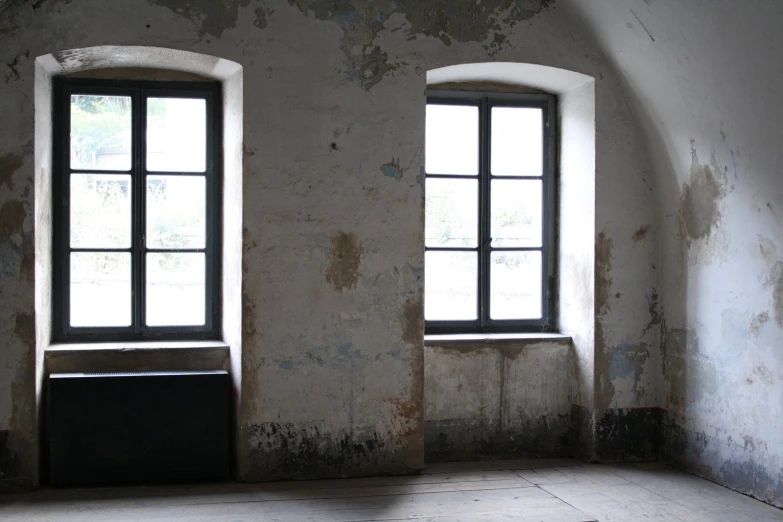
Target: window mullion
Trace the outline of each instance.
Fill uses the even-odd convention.
[[[490,235],[490,207],[489,160],[490,128],[488,98],[481,100],[479,116],[480,134],[479,160],[480,159],[479,186],[479,271],[479,322],[482,330],[487,328],[489,320],[489,249],[491,240]]]
[[[144,116],[145,109],[141,91],[136,89],[133,96],[133,179],[132,202],[133,206],[132,217],[132,284],[133,306],[133,328],[136,335],[141,334],[144,321],[143,298],[143,256],[144,241],[143,236],[144,231],[143,212],[143,183],[144,135],[146,123]]]

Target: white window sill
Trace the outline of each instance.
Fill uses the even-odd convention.
[[[116,372],[143,371],[181,371],[230,370],[230,346],[222,341],[189,341],[161,342],[138,342],[86,343],[54,344],[45,349],[45,373]]]
[[[450,334],[424,335],[424,344],[430,346],[462,344],[478,344],[476,343],[489,344],[512,343],[519,344],[531,344],[543,342],[552,342],[560,344],[566,343],[570,344],[572,340],[570,335],[558,333],[479,333],[475,334]]]

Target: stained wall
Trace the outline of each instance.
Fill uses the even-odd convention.
[[[48,53],[105,44],[159,46],[193,51],[237,62],[244,68],[242,391],[238,422],[238,477],[249,480],[416,472],[424,464],[425,364],[440,365],[438,354],[424,352],[422,314],[423,262],[423,148],[426,71],[449,65],[493,61],[534,63],[576,71],[595,78],[595,177],[596,309],[594,391],[567,399],[593,430],[608,413],[610,421],[660,404],[661,381],[655,215],[650,163],[623,81],[570,10],[551,2],[352,1],[276,0],[198,1],[149,0],[46,0],[5,4],[0,13],[0,115],[0,327],[4,339],[0,355],[0,483],[7,486],[37,483],[33,219],[34,59]],[[540,369],[565,364],[560,348],[539,347]],[[558,398],[556,415],[575,418]],[[506,384],[518,400],[531,390]],[[590,442],[583,452],[594,459],[597,450]]]

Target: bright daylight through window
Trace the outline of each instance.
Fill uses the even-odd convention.
[[[515,95],[451,91],[429,91],[426,110],[425,185],[426,201],[425,224],[425,317],[427,333],[548,331],[552,329],[553,304],[554,172],[555,100],[553,96],[533,94]]]
[[[214,338],[218,334],[219,248],[219,147],[220,89],[219,84],[132,82],[62,79],[55,82],[55,109],[54,246],[54,339],[59,340],[108,340]]]

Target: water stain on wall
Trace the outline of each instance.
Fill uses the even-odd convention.
[[[701,353],[699,340],[695,332],[691,330],[677,329],[667,329],[662,345],[663,353],[663,371],[668,387],[667,399],[670,410],[679,411],[692,404],[698,402],[707,395],[715,393],[718,381],[717,371],[714,363]]]
[[[783,274],[781,274],[775,283],[773,290],[773,310],[776,323],[783,328]]]
[[[338,231],[331,239],[330,261],[326,273],[326,281],[330,283],[337,291],[354,288],[357,284],[359,273],[359,268],[363,251],[362,245],[355,234]]]
[[[720,201],[726,194],[723,177],[719,174],[719,170],[710,165],[701,164],[692,141],[692,162],[689,179],[682,187],[680,202],[680,216],[681,224],[687,244],[709,237],[721,219]]]
[[[7,201],[0,207],[0,243],[7,241],[16,231],[21,231],[26,215],[25,205],[21,201],[15,200]]]
[[[238,17],[239,7],[246,7],[250,4],[250,0],[197,0],[186,2],[179,0],[148,0],[150,4],[165,7],[177,14],[184,17],[193,22],[199,24],[197,31],[200,40],[209,35],[219,39],[225,30],[235,27]]]
[[[380,32],[385,29],[385,21],[395,14],[401,14],[408,20],[407,33],[410,40],[420,35],[439,39],[446,45],[451,45],[452,41],[465,42],[485,42],[493,35],[493,40],[486,48],[494,53],[508,43],[502,33],[505,28],[529,19],[554,4],[550,1],[486,0],[482,2],[458,2],[438,0],[288,0],[290,5],[320,20],[336,23],[345,31],[340,46],[346,57],[348,79],[359,83],[368,91],[390,73],[404,64],[389,62],[389,54],[373,43]]]
[[[612,283],[612,279],[610,276],[611,271],[613,242],[611,238],[607,237],[605,232],[599,233],[595,248],[596,290],[595,288],[596,300],[595,305],[596,315],[601,315],[610,310],[610,305],[609,301]]]
[[[403,340],[407,343],[411,344],[415,346],[421,343],[423,338],[423,304],[421,299],[412,299],[410,298],[406,300],[402,316],[403,330]]]
[[[650,225],[645,225],[636,230],[632,236],[632,238],[634,242],[638,242],[645,238],[647,235],[650,229]]]
[[[268,24],[268,19],[271,15],[275,13],[275,10],[267,8],[262,7],[255,9],[256,19],[253,23],[256,28],[262,29],[266,28]]]
[[[755,338],[759,335],[762,329],[766,324],[769,320],[769,312],[762,312],[762,313],[755,315],[752,320],[750,326],[749,331]]]
[[[0,188],[4,187],[10,190],[13,190],[13,182],[12,178],[14,173],[23,165],[24,161],[21,155],[13,153],[11,153],[0,156]]]

